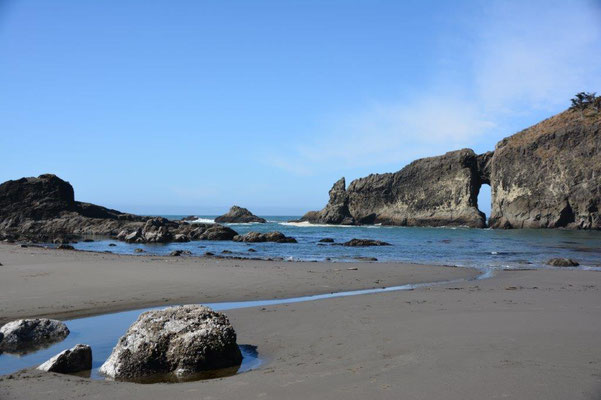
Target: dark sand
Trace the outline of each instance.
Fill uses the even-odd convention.
[[[340,298],[287,305],[227,311],[238,333],[239,343],[255,345],[266,362],[257,370],[224,379],[177,384],[142,385],[100,381],[28,370],[0,378],[0,399],[256,399],[601,399],[601,347],[598,342],[601,331],[601,272],[574,270],[503,271],[490,279],[405,291]],[[470,277],[478,272],[467,269],[385,263],[304,263],[124,256],[1,246],[0,258],[0,309],[4,321],[18,317],[45,315],[63,317],[85,315],[152,305],[215,301],[262,299]]]

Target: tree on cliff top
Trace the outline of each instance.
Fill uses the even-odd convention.
[[[591,107],[597,111],[597,112],[601,111],[601,96],[596,96],[596,92],[581,92],[576,94],[574,98],[571,99],[571,105],[570,110],[578,110],[582,114],[586,108]]]

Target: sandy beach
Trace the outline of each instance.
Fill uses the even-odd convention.
[[[228,399],[251,398],[290,399],[401,399],[499,399],[598,399],[601,394],[601,350],[598,345],[598,334],[601,330],[601,272],[574,270],[541,270],[501,271],[488,280],[473,281],[479,272],[471,269],[392,263],[308,263],[143,256],[125,256],[0,245],[0,323],[20,317],[49,316],[63,319],[157,305],[279,298],[423,282],[466,279],[460,282],[409,291],[373,294],[284,305],[226,311],[236,330],[239,344],[255,345],[265,362],[256,370],[223,379],[185,383],[142,385],[89,379],[28,370],[0,377],[0,399],[126,398],[131,399]]]

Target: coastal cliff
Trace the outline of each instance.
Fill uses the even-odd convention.
[[[301,220],[313,223],[340,224],[375,224],[409,226],[464,226],[481,228],[486,226],[485,215],[478,210],[477,197],[482,184],[491,184],[492,200],[492,211],[489,223],[491,228],[544,228],[601,229],[601,114],[598,109],[590,108],[577,110],[570,109],[499,142],[494,150],[477,156],[470,148],[449,152],[441,156],[418,159],[396,173],[374,174],[355,180],[346,188],[344,177],[336,182],[330,191],[330,200],[323,210],[307,212]]]
[[[302,220],[315,223],[375,224],[409,226],[460,226],[485,227],[485,216],[477,209],[477,196],[482,182],[479,156],[469,149],[463,149],[440,156],[418,159],[396,173],[374,174],[353,181],[345,191],[344,178],[335,183],[330,192],[330,201],[322,211],[306,213]]]
[[[498,143],[491,161],[491,179],[492,207],[490,226],[494,228],[548,228],[601,229],[601,216],[599,210],[601,206],[601,113],[588,109],[583,112],[569,110],[554,116],[503,140]]]

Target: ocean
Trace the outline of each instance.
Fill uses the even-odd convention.
[[[300,216],[264,216],[268,223],[225,224],[241,234],[251,231],[265,232],[278,231],[297,239],[298,243],[241,243],[229,241],[196,241],[185,243],[151,244],[130,244],[105,238],[93,238],[95,242],[81,242],[74,244],[75,249],[93,251],[109,251],[122,254],[141,254],[133,252],[137,248],[145,249],[145,254],[166,255],[177,249],[190,251],[194,255],[200,256],[208,252],[219,255],[225,250],[230,251],[226,256],[270,259],[280,259],[292,261],[323,261],[352,262],[361,257],[376,258],[378,262],[393,261],[427,264],[503,268],[546,268],[545,262],[552,257],[572,258],[581,264],[580,268],[601,270],[601,231],[577,231],[556,229],[542,230],[495,230],[491,229],[367,226],[314,225],[306,223],[289,223]],[[373,239],[388,242],[392,246],[366,247],[347,247],[317,242],[324,238],[332,238],[338,244],[354,238]],[[197,222],[213,222],[215,216],[200,216]],[[170,219],[182,219],[182,215],[163,215]],[[248,252],[252,247],[256,252]]]

